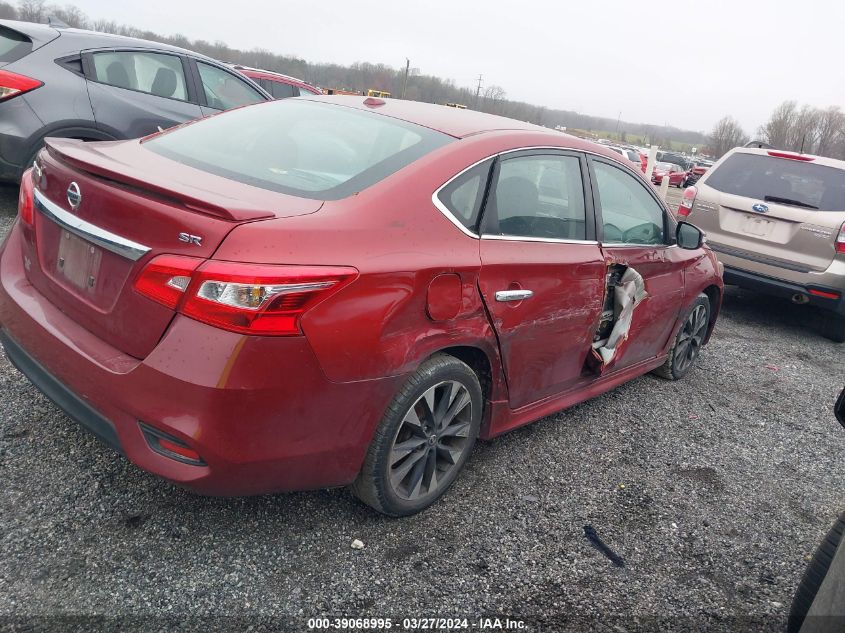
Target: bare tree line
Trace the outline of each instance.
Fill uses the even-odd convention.
[[[774,110],[767,122],[757,129],[757,139],[779,149],[805,153],[845,160],[845,115],[838,105],[823,109],[805,105],[799,107],[796,101],[785,101]],[[730,149],[746,143],[749,139],[740,126],[732,117],[727,116],[720,120],[714,127],[710,135],[710,150],[718,158]]]
[[[763,140],[778,148],[831,157],[845,160],[845,115],[838,106],[831,106],[825,109],[821,109],[806,105],[799,107],[795,101],[786,101],[776,108],[769,119],[758,131]]]
[[[716,123],[710,135],[708,152],[717,158],[721,158],[726,152],[735,147],[744,145],[748,142],[749,138],[742,129],[741,125],[731,116],[725,116]]]

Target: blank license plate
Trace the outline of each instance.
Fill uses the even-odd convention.
[[[72,285],[78,288],[89,292],[93,291],[96,285],[100,267],[102,251],[97,247],[69,232],[62,231],[60,241],[57,263],[57,272],[59,276],[64,278]]]
[[[768,236],[772,230],[773,222],[764,218],[754,217],[748,217],[746,220],[743,228],[746,233],[757,236]]]

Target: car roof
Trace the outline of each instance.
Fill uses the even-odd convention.
[[[90,48],[106,47],[147,48],[189,55],[195,58],[220,63],[204,55],[182,48],[154,41],[120,35],[75,28],[58,28],[43,24],[10,20],[0,20],[0,25],[13,29],[41,42],[49,41],[59,36],[59,41],[63,41],[67,50],[84,50]]]
[[[304,80],[277,72],[246,66],[239,64],[227,64],[232,68],[241,72],[252,73],[260,75],[265,75],[269,77],[277,78],[311,86]]]
[[[784,150],[758,148],[736,147],[730,153],[737,153],[754,154],[764,156],[769,156],[774,155],[776,158],[778,153],[795,156],[800,156],[806,158],[808,164],[816,164],[841,169],[845,169],[845,161],[832,158],[819,156]]]
[[[318,101],[371,111],[436,130],[457,138],[462,138],[490,131],[515,130],[541,132],[556,136],[563,136],[562,133],[537,125],[508,118],[467,109],[459,109],[435,104],[395,99],[377,99],[383,105],[367,105],[368,100],[372,104],[375,98],[354,96],[338,95],[319,96],[305,97],[309,100]],[[590,147],[596,147],[591,142]]]

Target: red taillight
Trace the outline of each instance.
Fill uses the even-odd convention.
[[[835,243],[836,252],[840,254],[845,254],[845,222],[841,227]]]
[[[22,176],[19,190],[18,209],[19,216],[24,224],[29,227],[33,227],[34,217],[34,197],[33,193],[34,187],[32,176],[32,168],[25,170]]]
[[[7,71],[0,70],[0,101],[10,99],[35,89],[43,85],[43,82],[28,77]]]
[[[840,293],[819,290],[810,288],[808,291],[810,294],[818,297],[835,300],[840,298]]]
[[[161,255],[152,260],[144,269],[135,281],[135,288],[147,297],[172,309],[176,309],[189,285],[194,271],[204,260],[196,258],[172,255]]]
[[[299,322],[305,312],[357,277],[357,270],[348,267],[263,265],[209,260],[200,266],[201,260],[171,255],[162,255],[152,260],[139,275],[134,286],[140,293],[189,317],[220,328],[246,334],[284,336],[301,335]]]
[[[697,190],[695,186],[688,186],[684,192],[682,200],[679,205],[677,215],[680,217],[687,217],[690,213],[693,207],[697,193]]]
[[[814,157],[805,155],[788,152],[780,151],[767,151],[768,155],[774,157],[787,159],[794,160],[804,161],[809,162],[814,160]]]

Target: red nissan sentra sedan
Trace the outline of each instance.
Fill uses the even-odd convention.
[[[653,371],[672,379],[686,375],[713,329],[723,292],[719,267],[696,226],[675,222],[646,180],[606,149],[550,130],[495,116],[426,104],[355,97],[313,97],[246,107],[139,140],[96,143],[52,139],[22,180],[18,217],[0,255],[0,336],[10,360],[71,417],[140,467],[205,494],[234,495],[348,485],[361,500],[389,515],[409,515],[433,503],[455,480],[478,437],[490,438]]]

